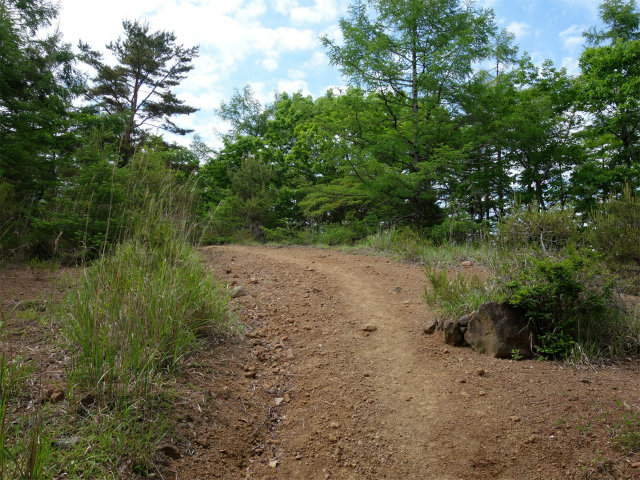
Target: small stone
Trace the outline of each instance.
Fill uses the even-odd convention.
[[[377,330],[377,326],[371,324],[367,324],[362,327],[362,330],[368,332],[372,332]]]
[[[515,423],[520,422],[520,417],[516,416],[510,416],[510,420]]]
[[[474,264],[470,261],[464,261],[460,264],[464,267],[470,267]]]
[[[424,324],[423,328],[423,332],[428,335],[429,335],[433,334],[436,330],[438,325],[438,320],[434,318],[434,319],[429,320]]]
[[[284,395],[284,398],[283,396],[285,402],[288,403],[291,401],[291,398],[289,394],[288,393]]]
[[[328,439],[329,439],[330,442],[334,443],[338,441],[338,437],[335,435],[329,435]]]
[[[246,292],[243,286],[238,286],[232,289],[230,296],[231,298],[235,298],[246,295]]]
[[[482,391],[481,391],[477,394],[480,396],[485,396],[486,394],[486,392]]]
[[[244,376],[247,378],[255,378],[257,373],[256,371],[247,371],[249,372],[245,372]]]
[[[456,382],[457,383],[463,384],[467,382],[466,381],[465,379],[457,379]]]
[[[476,370],[476,374],[479,376],[485,376],[487,372],[484,369],[480,368]]]
[[[43,395],[40,399],[40,403],[44,404],[48,402],[53,404],[58,403],[65,398],[64,390],[63,392],[60,388],[54,387],[50,387]]]
[[[63,400],[64,400],[65,396],[64,392],[60,389],[55,389],[53,393],[51,395],[49,399],[50,403],[54,404],[58,403]]]
[[[399,294],[402,293],[403,290],[402,287],[398,286],[396,286],[392,288],[391,292],[395,294]]]
[[[268,466],[271,468],[276,468],[278,465],[278,461],[276,460],[271,460],[273,461],[269,462]]]
[[[370,372],[364,372],[363,375],[365,377],[370,377]]]
[[[630,465],[631,468],[639,468],[640,466],[640,462],[635,462]]]
[[[172,458],[173,459],[177,459],[181,458],[181,454],[179,449],[175,446],[170,444],[161,444],[156,450],[160,451],[168,457]]]
[[[250,283],[254,284],[258,283],[258,282],[257,278],[253,277],[250,278]]]
[[[332,422],[330,425],[331,428],[336,429],[340,428],[340,423],[336,422]]]
[[[196,440],[196,443],[200,446],[204,448],[208,448],[210,444],[209,440],[201,437]]]
[[[450,351],[446,348],[443,348],[442,351],[444,354],[448,354],[449,352]]]
[[[276,406],[281,406],[285,401],[286,400],[282,397],[278,397],[280,398],[275,398],[274,402]]]

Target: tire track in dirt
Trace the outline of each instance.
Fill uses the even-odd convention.
[[[433,379],[421,370],[417,363],[416,334],[429,315],[421,298],[424,281],[415,276],[424,276],[419,268],[407,267],[411,274],[400,280],[365,262],[364,268],[355,272],[347,262],[315,261],[315,268],[329,279],[338,290],[344,317],[348,319],[350,326],[334,342],[345,346],[335,360],[341,364],[355,360],[366,369],[362,374],[370,377],[369,382],[376,393],[376,401],[385,413],[378,421],[405,456],[430,463],[437,459],[425,449],[425,440],[435,437],[429,420],[436,416],[437,403],[432,390]],[[300,268],[308,268],[308,260],[298,258],[280,250],[272,250],[264,255],[274,261],[292,264]],[[354,336],[358,339],[356,348],[346,348],[349,343],[344,336]],[[369,334],[361,329],[370,324],[377,329]],[[402,302],[414,303],[414,309],[408,311],[408,305]],[[423,478],[424,472],[423,468],[415,478]],[[387,266],[386,259],[382,265]]]

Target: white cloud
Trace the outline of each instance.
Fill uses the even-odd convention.
[[[322,35],[327,37],[328,39],[333,41],[336,44],[340,46],[344,45],[344,39],[342,31],[338,25],[331,25],[325,29]]]
[[[253,91],[254,97],[260,101],[264,105],[269,103],[273,101],[273,96],[272,92],[268,90],[266,82],[262,81],[251,81],[247,82],[251,87]]]
[[[530,33],[531,25],[521,22],[513,21],[505,28],[509,31],[514,34],[516,38],[520,38]]]
[[[571,57],[566,57],[562,59],[562,67],[565,67],[567,69],[567,73],[571,75],[577,75],[581,73],[581,70],[579,66],[579,60],[575,58]]]
[[[278,61],[274,59],[272,59],[266,58],[268,59],[263,59],[261,62],[262,67],[266,70],[268,71],[272,71],[278,68]]]
[[[302,94],[306,96],[311,94],[309,90],[309,83],[303,80],[298,80],[280,79],[277,83],[277,92],[286,92],[290,94],[293,94],[299,91],[302,91]]]
[[[563,40],[564,47],[572,51],[579,47],[583,46],[584,40],[582,32],[586,30],[586,27],[582,25],[576,25],[574,24],[559,33],[559,37]]]
[[[296,69],[288,69],[287,73],[289,78],[295,80],[300,80],[305,79],[306,75],[303,71]]]
[[[476,2],[479,7],[488,9],[492,8],[496,5],[495,4],[499,2],[499,0],[481,0]]]
[[[600,0],[560,0],[563,2],[570,5],[573,9],[578,8],[588,10],[592,17],[597,18],[598,16],[598,6],[603,2]]]
[[[323,96],[325,95],[327,91],[332,91],[333,95],[338,96],[342,95],[346,92],[347,88],[345,85],[327,85],[320,93],[319,91],[319,96]]]
[[[330,61],[327,55],[323,52],[314,52],[311,57],[309,61],[304,64],[305,67],[324,67],[329,65]]]
[[[272,0],[275,10],[280,13],[289,17],[291,21],[297,24],[306,23],[318,23],[336,20],[345,8],[345,0],[314,0],[313,6],[300,6],[298,0]]]
[[[248,4],[243,7],[235,16],[237,20],[241,21],[245,21],[252,20],[263,15],[267,12],[267,7],[264,0],[250,0]]]

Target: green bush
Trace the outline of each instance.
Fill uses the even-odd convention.
[[[427,228],[424,236],[436,245],[442,245],[446,243],[462,245],[478,242],[482,242],[489,235],[490,227],[486,221],[479,223],[467,216],[460,218],[446,218],[442,224]]]
[[[637,318],[627,311],[616,293],[615,284],[601,267],[598,256],[590,251],[569,249],[554,256],[541,256],[535,251],[520,255],[519,263],[506,265],[501,273],[503,280],[503,300],[520,310],[525,314],[538,338],[538,353],[545,358],[567,358],[576,345],[591,355],[616,354],[624,350],[630,342],[637,342]]]
[[[635,194],[627,184],[619,198],[612,196],[607,200],[593,209],[590,216],[591,220],[589,231],[589,239],[598,252],[607,260],[618,268],[631,263],[638,274],[640,274],[640,195]]]
[[[559,251],[569,245],[581,242],[581,236],[575,212],[572,208],[563,208],[556,207],[546,210],[539,210],[535,204],[524,205],[517,202],[509,215],[499,221],[497,231],[497,238],[500,245],[504,248],[516,249],[537,246],[545,252]]]

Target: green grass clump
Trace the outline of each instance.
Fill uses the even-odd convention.
[[[435,245],[431,240],[423,238],[414,230],[406,227],[385,229],[367,236],[356,244],[357,248],[367,251],[398,256],[404,260],[421,264],[429,265],[439,268],[459,266],[462,261],[471,261],[475,263],[486,264],[491,263],[498,252],[486,242],[475,242],[458,244],[445,242]]]
[[[430,288],[426,286],[424,296],[428,305],[433,306],[437,304],[442,314],[447,318],[456,319],[477,309],[481,305],[492,300],[492,290],[491,285],[475,276],[470,277],[460,272],[456,272],[449,276],[446,269],[437,270],[433,265],[427,265],[425,271]]]
[[[77,378],[86,388],[122,392],[160,372],[174,371],[181,360],[198,346],[197,339],[227,330],[232,322],[227,310],[228,292],[206,269],[200,256],[166,216],[166,210],[161,203],[151,198],[145,215],[140,217],[131,240],[117,246],[112,255],[106,256],[82,272],[77,290],[67,298],[67,315],[66,332],[72,344],[77,346]]]

